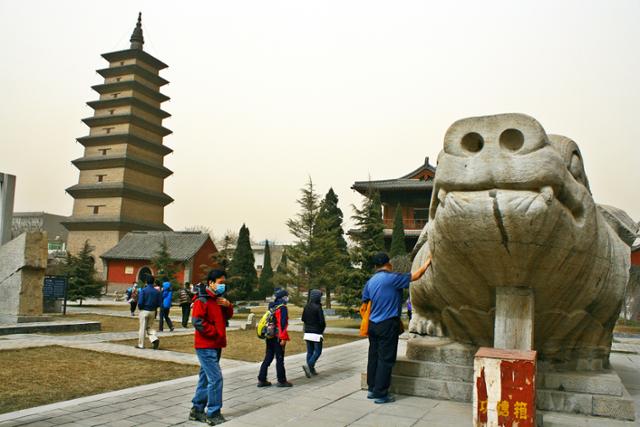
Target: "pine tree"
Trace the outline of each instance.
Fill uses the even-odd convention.
[[[93,249],[86,240],[83,247],[76,257],[67,252],[66,266],[65,271],[69,278],[67,294],[67,298],[72,301],[79,300],[81,306],[83,300],[89,297],[99,297],[105,284],[103,281],[96,279],[97,273],[95,269],[94,261],[92,255]]]
[[[372,259],[376,253],[384,250],[384,224],[382,218],[382,211],[379,193],[370,188],[361,210],[353,205],[354,213],[353,218],[358,229],[352,235],[355,245],[351,251],[351,258],[354,264],[361,268],[350,270],[347,275],[339,299],[342,304],[352,308],[359,305],[362,289],[373,272],[374,265]]]
[[[372,273],[374,266],[372,259],[375,254],[384,250],[384,224],[382,218],[382,210],[379,192],[373,189],[369,189],[367,196],[361,209],[354,207],[355,214],[351,217],[355,222],[357,229],[353,236],[356,246],[353,252],[354,258],[354,262],[360,265],[362,271],[368,274]]]
[[[256,292],[258,283],[257,273],[255,267],[255,260],[251,245],[249,229],[243,224],[239,232],[237,244],[234,254],[229,266],[229,278],[230,286],[229,295],[231,299],[240,300],[249,298]]]
[[[155,254],[155,256],[151,261],[152,264],[160,279],[162,280],[166,277],[171,284],[172,290],[177,290],[179,286],[176,279],[177,267],[176,261],[171,258],[168,249],[168,245],[165,237],[163,237],[159,247]]]
[[[393,225],[392,237],[389,256],[392,258],[400,256],[406,255],[405,236],[403,220],[402,213],[402,209],[399,203],[396,208]]]
[[[338,205],[338,198],[334,191],[330,189],[321,203],[313,235],[311,256],[314,263],[317,267],[314,275],[311,279],[311,287],[325,289],[327,309],[331,307],[332,291],[343,283],[350,266],[350,261],[347,246],[342,227],[343,214]]]
[[[319,209],[318,196],[315,192],[312,180],[310,176],[305,187],[301,189],[302,197],[296,201],[300,205],[300,210],[295,219],[289,219],[286,223],[292,235],[297,238],[297,242],[292,245],[289,249],[289,257],[297,265],[297,271],[296,284],[298,288],[309,289],[311,278],[315,275],[317,268],[317,261],[314,257],[313,250],[314,242],[313,236]]]
[[[288,289],[295,279],[294,275],[293,270],[288,259],[287,252],[287,248],[285,248],[282,255],[272,281],[275,288],[279,288]]]
[[[259,280],[259,292],[261,298],[265,298],[268,296],[272,295],[274,291],[273,280],[274,273],[271,264],[271,257],[269,244],[268,239],[265,243],[264,255],[263,268]]]

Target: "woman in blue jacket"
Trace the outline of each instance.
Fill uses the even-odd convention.
[[[171,284],[168,279],[169,278],[164,277],[163,280],[162,301],[160,321],[159,322],[159,331],[163,331],[163,322],[165,320],[170,329],[170,331],[174,331],[173,324],[169,316],[172,300],[172,295]]]

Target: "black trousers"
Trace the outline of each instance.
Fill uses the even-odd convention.
[[[160,311],[159,331],[163,331],[163,321],[167,320],[166,321],[167,324],[170,329],[173,329],[173,325],[172,321],[169,316],[170,310],[170,308],[162,308],[161,306]]]
[[[259,370],[258,381],[267,381],[267,371],[275,356],[276,362],[276,368],[277,380],[282,383],[287,381],[284,363],[285,348],[281,346],[279,341],[278,338],[266,339],[266,350],[265,357]]]
[[[131,301],[130,304],[130,311],[132,315],[134,314],[137,306],[137,301]]]
[[[182,325],[185,329],[188,325],[189,318],[190,312],[190,303],[183,303],[181,304],[182,314]]]
[[[368,390],[379,396],[387,395],[390,384],[392,370],[396,360],[400,323],[399,317],[394,317],[378,323],[370,322],[368,331],[369,345],[367,372],[367,378]]]

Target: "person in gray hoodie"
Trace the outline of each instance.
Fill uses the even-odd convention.
[[[312,289],[309,295],[309,301],[304,308],[302,316],[302,320],[304,324],[304,339],[306,343],[307,349],[306,365],[303,365],[303,369],[307,378],[311,378],[312,375],[317,375],[315,368],[316,363],[322,352],[323,340],[323,335],[326,325],[323,310],[321,305],[322,291],[317,289]]]

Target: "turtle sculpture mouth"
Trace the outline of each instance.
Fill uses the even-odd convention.
[[[577,225],[583,224],[585,219],[585,192],[567,191],[565,186],[559,186],[547,185],[537,189],[494,188],[475,188],[471,189],[457,188],[449,189],[441,185],[435,189],[430,211],[430,216],[433,221],[443,208],[450,208],[454,211],[462,210],[462,205],[478,202],[488,198],[492,199],[494,214],[505,214],[529,216],[543,209],[550,209],[555,205],[561,206]]]

